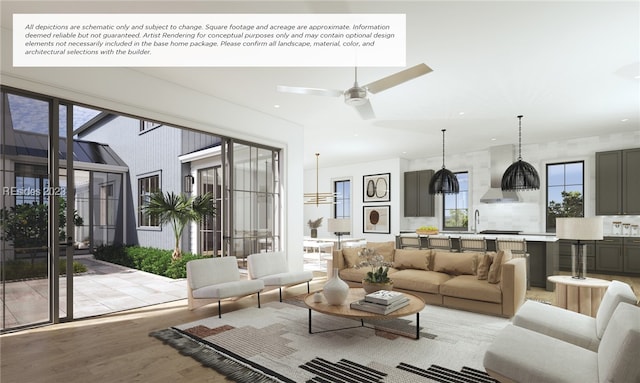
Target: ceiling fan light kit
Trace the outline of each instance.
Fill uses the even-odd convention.
[[[353,86],[345,91],[341,91],[332,89],[325,89],[287,86],[277,85],[277,90],[281,92],[297,94],[327,96],[333,97],[344,96],[344,100],[346,104],[354,107],[361,117],[365,120],[375,118],[375,114],[368,97],[369,93],[374,94],[398,85],[433,71],[426,64],[422,63],[362,86],[358,85],[357,72],[357,66],[355,69],[355,80]]]
[[[433,175],[429,183],[428,190],[429,194],[455,194],[459,193],[459,183],[455,174],[445,167],[445,133],[446,129],[442,129],[443,141],[443,159],[442,168]]]
[[[532,190],[536,190],[540,188],[540,181],[538,173],[532,165],[522,160],[521,151],[521,122],[523,115],[518,115],[519,123],[519,147],[518,160],[509,166],[503,175],[501,183],[501,189],[505,191]]]

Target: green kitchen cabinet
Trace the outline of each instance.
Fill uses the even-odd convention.
[[[640,273],[640,237],[625,237],[623,240],[624,245],[623,250],[623,267],[625,273]]]
[[[640,214],[640,180],[640,148],[633,149],[619,150],[596,153],[596,215],[635,215]]]
[[[417,171],[409,171],[404,173],[404,217],[431,217],[435,216],[435,204],[434,195],[428,194],[428,185],[434,173],[434,170],[421,170]]]
[[[604,237],[604,239],[596,242],[596,271],[609,272],[624,272],[623,253],[623,239],[620,237]]]

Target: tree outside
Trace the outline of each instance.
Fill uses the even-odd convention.
[[[163,193],[157,191],[150,196],[148,204],[142,207],[143,211],[148,214],[157,216],[161,224],[170,223],[174,233],[175,246],[172,256],[174,260],[180,259],[182,255],[180,247],[182,234],[185,226],[191,222],[201,222],[205,217],[215,215],[215,210],[213,197],[213,193],[207,193],[199,196],[189,197],[184,194],[176,194],[172,192]]]
[[[547,210],[547,228],[555,228],[556,226],[555,222],[556,218],[569,217],[584,217],[584,206],[583,197],[581,193],[577,191],[561,191],[562,202],[550,201]]]

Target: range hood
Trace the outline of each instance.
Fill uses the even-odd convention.
[[[485,203],[496,203],[519,202],[520,199],[516,191],[503,191],[501,188],[502,177],[504,172],[514,161],[514,145],[502,145],[489,148],[490,160],[490,173],[491,177],[490,182],[490,189],[481,197],[480,202]]]

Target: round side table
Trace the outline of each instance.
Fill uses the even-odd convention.
[[[578,279],[565,275],[548,276],[548,281],[552,282],[556,284],[555,293],[557,306],[576,312],[595,317],[602,299],[607,288],[611,282],[603,279],[591,278]]]

